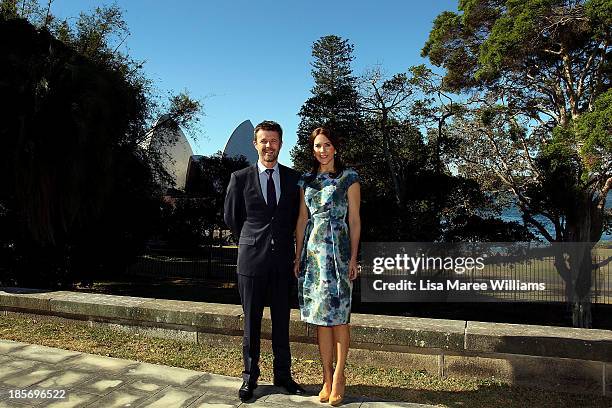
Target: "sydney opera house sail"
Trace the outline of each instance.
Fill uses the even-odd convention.
[[[258,159],[257,152],[254,147],[252,142],[253,138],[254,127],[250,120],[245,120],[235,129],[226,144],[223,153],[229,157],[233,157],[241,155],[245,156],[250,163],[256,163]]]
[[[194,154],[189,142],[176,122],[167,122],[173,120],[167,115],[163,115],[158,120],[154,126],[148,141],[148,149],[153,149],[159,153],[165,170],[172,176],[174,182],[174,186],[166,186],[184,190],[187,170],[190,158]]]
[[[172,178],[173,185],[166,185],[165,188],[173,188],[184,191],[186,190],[186,184],[190,184],[188,189],[195,189],[202,171],[201,165],[196,165],[204,156],[194,155],[189,142],[177,123],[167,115],[163,115],[157,121],[148,135],[146,141],[142,143],[141,147],[157,153],[161,159],[164,168]],[[254,128],[250,120],[245,120],[233,131],[224,148],[223,153],[230,157],[244,156],[251,163],[256,163],[258,158],[257,152],[252,144]]]

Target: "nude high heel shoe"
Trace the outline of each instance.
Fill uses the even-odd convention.
[[[319,401],[323,403],[328,401],[330,396],[332,387],[331,384],[333,384],[333,377],[330,377],[329,381],[324,378],[322,388],[320,392],[319,393]]]
[[[331,391],[327,391],[325,388],[325,384],[319,393],[319,401],[323,403],[328,401],[329,400]]]
[[[346,377],[343,376],[341,380],[334,381],[333,388],[332,386],[332,391],[329,396],[329,404],[334,407],[338,406],[342,403],[344,395],[346,382]],[[337,392],[337,391],[339,387],[340,389],[339,384],[341,384],[341,392]],[[334,395],[334,389],[336,389],[336,393]]]
[[[343,396],[341,395],[339,395],[335,397],[330,395],[329,400],[330,405],[335,407],[340,406],[343,400]]]

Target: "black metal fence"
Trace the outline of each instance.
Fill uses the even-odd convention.
[[[612,263],[609,262],[602,266],[601,266],[593,271],[592,282],[593,282],[592,289],[592,303],[608,304],[612,304]],[[606,258],[597,257],[595,262],[600,263],[606,260]]]
[[[226,282],[230,283],[236,281],[236,270],[237,246],[207,246],[188,252],[184,250],[161,248],[157,248],[140,257],[128,269],[128,274],[144,276],[155,278],[188,278],[200,280]],[[511,269],[498,265],[489,265],[477,276],[472,277],[473,280],[484,279],[516,279],[527,282],[544,282],[549,290],[542,292],[535,291],[531,292],[499,294],[501,300],[525,302],[566,302],[565,283],[559,274],[555,270],[553,258],[544,258],[535,262],[527,262],[515,265]],[[605,263],[592,272],[592,303],[603,304],[612,304],[612,263]],[[360,283],[357,279],[354,288],[354,295],[360,295]],[[594,261],[599,264],[606,258],[596,257]]]
[[[160,278],[178,277],[207,280],[214,280],[231,282],[235,281],[236,270],[237,248],[225,246],[208,246],[189,251],[182,249],[157,248],[139,257],[127,270],[128,274],[149,276]]]
[[[566,293],[566,283],[556,269],[554,257],[546,257],[536,260],[530,260],[513,264],[511,269],[505,265],[496,264],[492,265],[486,265],[485,269],[473,280],[482,279],[503,279],[518,280],[524,282],[536,282],[545,284],[546,291],[523,291],[499,292],[494,294],[495,297],[510,301],[535,302],[566,302],[568,297]],[[609,262],[592,270],[591,281],[591,303],[612,304],[612,268]],[[601,256],[593,256],[593,262],[599,265],[605,258]]]

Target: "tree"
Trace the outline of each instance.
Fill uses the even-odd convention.
[[[159,215],[161,192],[156,182],[154,162],[140,146],[157,106],[150,93],[150,83],[140,71],[142,66],[111,47],[109,40],[117,27],[124,27],[121,17],[110,8],[96,10],[93,17],[81,14],[76,32],[66,24],[53,25],[48,9],[43,24],[37,27],[22,18],[18,2],[2,1],[0,5],[0,38],[12,41],[0,41],[0,92],[3,96],[0,108],[0,179],[4,187],[0,195],[0,223],[3,227],[1,238],[10,249],[8,261],[14,279],[2,283],[51,286],[81,280],[100,270],[119,272],[127,260],[140,250]],[[65,41],[58,40],[48,31],[56,29]],[[181,100],[169,105],[190,106]]]
[[[465,107],[463,103],[459,103],[450,95],[445,91],[442,78],[424,65],[419,65],[408,68],[411,75],[409,79],[411,85],[416,88],[416,92],[421,96],[416,98],[411,107],[411,113],[415,119],[429,130],[430,139],[434,145],[434,151],[435,169],[436,173],[441,174],[444,170],[443,156],[447,155],[445,149],[453,147],[447,131],[447,122],[457,115],[464,111]]]
[[[182,201],[191,202],[193,207],[198,207],[198,212],[193,214],[197,219],[197,227],[193,229],[202,231],[197,242],[211,242],[203,237],[210,237],[213,230],[223,230],[227,228],[223,216],[223,208],[226,190],[232,173],[249,166],[249,161],[243,156],[229,157],[220,152],[210,156],[199,156],[197,160],[192,160],[188,171],[189,175],[185,189],[185,196],[177,198],[177,202]]]
[[[310,170],[312,159],[312,148],[309,144],[309,136],[315,128],[322,126],[330,128],[332,132],[339,135],[343,146],[341,153],[344,160],[349,163],[354,163],[359,153],[354,150],[360,148],[359,140],[363,132],[363,124],[360,115],[355,79],[352,73],[351,63],[353,59],[353,45],[347,40],[334,35],[323,36],[313,44],[312,53],[314,60],[312,64],[312,74],[314,81],[314,85],[311,91],[312,95],[304,104],[299,113],[301,119],[298,128],[298,138],[296,146],[291,150],[291,155],[295,169],[304,172]]]
[[[474,177],[491,191],[512,195],[523,215],[524,222],[535,229],[550,242],[596,243],[611,220],[605,209],[606,197],[612,186],[612,152],[609,123],[602,119],[609,108],[610,64],[610,44],[612,16],[612,2],[605,0],[493,0],[464,0],[459,2],[459,13],[445,12],[437,17],[422,53],[435,65],[445,68],[444,85],[447,90],[468,93],[476,108],[456,122],[456,134],[463,136],[464,144],[457,157],[457,165],[463,174]],[[569,254],[558,254],[556,264],[568,287],[573,307],[573,323],[578,326],[590,327],[590,278],[593,267],[590,256],[581,253],[570,255],[567,263],[564,258]],[[553,227],[548,229],[541,219],[547,219]],[[580,247],[590,251],[592,245]]]
[[[379,68],[372,69],[362,77],[360,89],[361,102],[370,140],[366,163],[363,167],[367,175],[379,180],[374,189],[364,188],[365,193],[370,194],[369,200],[374,199],[376,210],[367,216],[374,217],[380,225],[393,225],[390,229],[377,231],[378,239],[391,239],[407,241],[427,241],[490,240],[494,237],[509,239],[526,236],[524,229],[511,223],[506,223],[493,217],[496,209],[491,199],[473,181],[453,174],[448,168],[448,158],[457,146],[454,138],[449,136],[447,122],[463,110],[463,104],[457,103],[442,90],[440,79],[430,70],[421,65],[409,68],[408,73],[398,73],[386,79]],[[364,208],[369,209],[366,201]],[[376,164],[380,160],[384,165]]]
[[[393,129],[392,137],[385,139],[381,133],[377,119],[365,120],[369,141],[361,163],[360,172],[362,196],[362,234],[364,240],[375,241],[430,241],[438,238],[437,229],[430,229],[433,215],[430,210],[428,193],[432,186],[420,183],[420,175],[424,174],[429,164],[427,147],[423,140],[421,132],[409,121],[390,118],[387,122],[387,129]],[[397,191],[392,178],[397,178],[401,202],[396,201]],[[394,174],[391,173],[389,162],[391,161]]]
[[[394,158],[392,152],[392,144],[397,135],[405,125],[413,91],[408,81],[406,74],[402,73],[396,75],[386,80],[380,68],[374,68],[362,77],[360,94],[362,109],[369,118],[369,122],[379,136],[380,143],[392,182],[396,204],[400,207],[404,207],[406,199],[403,188],[407,184],[406,173],[400,171],[401,163],[396,163],[401,157]]]
[[[424,145],[419,131],[408,121],[393,112],[385,123],[385,137],[381,134],[380,118],[365,109],[363,96],[358,93],[357,84],[358,80],[353,76],[350,64],[353,60],[353,45],[337,36],[331,35],[319,39],[313,45],[313,67],[312,74],[315,82],[312,91],[313,96],[306,101],[300,111],[301,120],[298,131],[298,142],[292,153],[294,166],[301,171],[309,171],[312,163],[312,148],[308,141],[312,130],[319,126],[325,126],[341,136],[342,142],[340,153],[345,163],[356,168],[360,174],[362,189],[362,234],[364,239],[375,240],[427,240],[422,234],[427,228],[419,228],[423,223],[423,203],[416,200],[407,205],[400,206],[388,197],[397,197],[397,192],[404,198],[406,189],[410,189],[412,184],[407,182],[394,184],[393,179],[404,180],[423,166],[426,159]]]

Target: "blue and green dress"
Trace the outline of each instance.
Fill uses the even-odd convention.
[[[352,283],[349,279],[350,239],[346,218],[348,206],[347,191],[352,184],[359,181],[358,174],[353,169],[347,168],[338,177],[333,178],[327,173],[312,174],[308,173],[304,174],[298,183],[304,191],[305,201],[310,215],[305,229],[304,244],[300,260],[300,273],[298,279],[298,295],[302,321],[316,325],[331,326],[349,323],[350,319]]]

